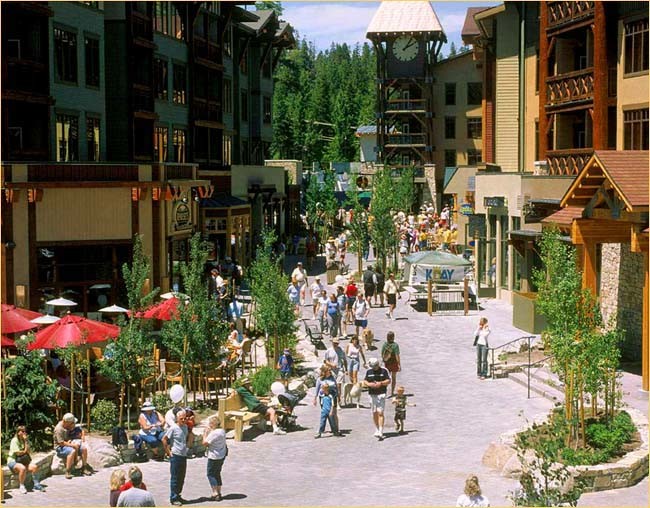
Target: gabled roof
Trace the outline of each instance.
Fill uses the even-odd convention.
[[[256,15],[257,19],[253,21],[245,21],[240,23],[243,25],[250,29],[251,29],[258,33],[268,24],[271,19],[275,18],[275,12],[271,10],[257,10],[252,13]]]
[[[372,19],[368,28],[366,36],[370,38],[371,34],[378,34],[404,32],[423,33],[439,32],[444,36],[444,32],[439,20],[429,1],[383,1]]]
[[[583,211],[582,207],[568,206],[540,220],[544,224],[555,224],[563,228],[571,227],[573,220],[576,219],[582,218]]]
[[[484,7],[471,7],[467,9],[466,16],[461,32],[461,36],[463,40],[467,37],[476,37],[480,35],[480,31],[478,27],[474,18],[474,15],[488,8]]]
[[[585,165],[565,194],[561,202],[561,207],[574,206],[585,207],[601,186],[605,184],[612,188],[620,198],[629,212],[648,210],[649,202],[649,151],[627,151],[597,150]]]

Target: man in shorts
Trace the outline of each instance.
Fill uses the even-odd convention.
[[[286,434],[286,432],[279,428],[277,424],[277,416],[274,409],[263,404],[260,400],[256,398],[250,390],[251,386],[250,379],[244,377],[241,381],[241,386],[236,389],[249,411],[260,414],[268,418],[272,425],[273,429],[273,434],[279,435]]]
[[[367,370],[363,384],[368,388],[368,392],[371,398],[371,409],[376,430],[374,434],[381,442],[383,439],[384,411],[387,387],[391,381],[389,372],[385,368],[381,367],[378,358],[372,358],[368,361],[370,368]]]
[[[66,479],[71,479],[73,470],[79,457],[82,461],[82,467],[81,472],[85,475],[92,475],[93,471],[89,464],[87,464],[87,449],[86,444],[70,437],[70,433],[74,429],[77,420],[72,413],[65,413],[61,421],[58,422],[53,431],[55,450],[58,457],[65,460]]]
[[[324,363],[330,368],[332,373],[336,380],[337,386],[337,401],[339,408],[341,404],[341,395],[342,384],[344,383],[347,370],[347,359],[344,351],[340,346],[340,342],[338,337],[332,337],[332,347],[328,348],[324,354]]]

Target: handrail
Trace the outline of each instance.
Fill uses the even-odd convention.
[[[524,367],[527,369],[527,398],[530,399],[530,392],[531,368],[536,365],[540,364],[545,363],[548,359],[553,358],[553,355],[549,355],[531,364],[529,358],[529,363]],[[529,356],[530,358],[530,350],[529,352]]]
[[[530,365],[530,361],[531,339],[537,338],[533,334],[528,336],[523,336],[496,347],[492,348],[488,347],[488,352],[491,358],[490,369],[490,373],[493,380],[495,378],[494,369],[495,362],[494,359],[494,351],[502,349],[509,345],[525,340],[527,341],[528,349],[528,353],[529,357],[528,362]]]

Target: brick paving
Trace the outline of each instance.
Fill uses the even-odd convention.
[[[314,440],[319,414],[308,395],[297,408],[298,422],[304,429],[282,436],[248,431],[244,442],[229,441],[230,454],[223,469],[225,506],[282,505],[355,506],[453,506],[469,473],[479,475],[482,488],[493,506],[511,505],[507,497],[517,483],[482,465],[481,458],[489,443],[507,430],[520,427],[525,419],[549,411],[553,404],[540,396],[526,399],[526,389],[506,379],[481,381],[476,378],[472,339],[479,314],[473,310],[470,316],[428,316],[407,306],[404,298],[398,301],[395,321],[387,320],[382,309],[372,308],[368,325],[375,333],[376,345],[381,346],[388,330],[394,330],[401,349],[403,370],[398,379],[417,407],[408,407],[406,435],[397,436],[392,429],[392,409],[387,410],[386,439],[381,443],[375,438],[367,394],[362,395],[362,408],[341,409],[340,424],[346,437],[336,438],[327,433],[321,440]],[[104,469],[91,477],[66,480],[61,476],[51,477],[44,482],[48,487],[47,493],[20,494],[14,490],[6,506],[107,506],[110,469]],[[634,487],[583,495],[579,506],[648,506],[648,482],[647,478]],[[512,308],[500,301],[486,301],[480,314],[488,317],[492,330],[491,345],[495,346],[526,334],[512,327]],[[195,504],[218,504],[208,499],[210,489],[205,474],[206,458],[188,460],[188,471],[183,497]],[[169,466],[165,463],[150,462],[140,465],[147,485],[159,505],[168,505]],[[311,307],[305,307],[304,315],[311,316]]]

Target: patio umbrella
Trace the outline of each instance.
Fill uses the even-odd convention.
[[[22,314],[15,306],[11,305],[2,304],[1,315],[1,332],[4,334],[16,333],[32,329],[37,327],[37,325],[29,321],[29,319]]]
[[[177,297],[172,297],[151,307],[142,314],[142,317],[149,319],[155,319],[167,321],[177,318],[179,313],[178,308],[180,301]]]
[[[1,347],[15,347],[15,342],[11,339],[3,335],[1,337]]]
[[[111,305],[111,306],[99,309],[99,312],[112,313],[129,313],[128,309],[115,305]]]
[[[42,316],[42,314],[38,312],[23,308],[12,305],[2,304],[3,311],[7,307],[11,308],[24,317],[29,320],[31,320]]]
[[[57,299],[50,300],[46,302],[46,305],[59,306],[74,306],[79,305],[75,302],[64,298],[55,298]]]
[[[183,293],[177,292],[175,292],[171,291],[173,292],[168,292],[160,295],[160,298],[167,300],[174,298],[178,298],[189,299],[189,296]]]
[[[60,320],[61,318],[47,314],[46,314],[31,320],[31,322],[36,324],[39,325],[48,325],[56,322]]]
[[[41,349],[53,349],[61,347],[78,346],[106,341],[110,338],[116,338],[120,332],[120,327],[92,320],[79,316],[68,314],[65,317],[36,333],[36,339],[28,346],[28,350]],[[73,411],[74,395],[74,354],[71,363],[71,412]],[[89,412],[90,402],[90,386],[88,386],[88,424],[90,424]],[[90,372],[88,368],[88,385],[90,385]],[[89,356],[89,350],[86,350],[87,356]]]

